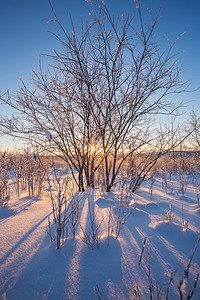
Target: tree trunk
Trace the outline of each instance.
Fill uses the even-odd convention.
[[[79,172],[79,190],[80,192],[84,192],[85,191],[84,187],[83,176],[83,169],[81,168]]]

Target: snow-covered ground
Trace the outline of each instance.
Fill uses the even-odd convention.
[[[39,197],[28,197],[24,194],[19,197],[12,196],[7,207],[0,207],[0,295],[1,299],[96,299],[102,295],[102,299],[133,299],[134,292],[133,287],[138,287],[141,299],[149,299],[149,279],[143,269],[147,270],[145,262],[149,263],[145,254],[150,246],[150,254],[154,254],[151,259],[151,275],[154,288],[157,282],[163,289],[163,299],[166,299],[166,293],[171,273],[176,270],[180,263],[182,264],[178,270],[170,287],[169,298],[179,299],[179,291],[177,287],[182,279],[187,265],[198,238],[197,232],[200,232],[200,211],[197,205],[197,200],[194,186],[188,185],[185,195],[180,195],[176,190],[169,192],[162,190],[161,178],[156,178],[153,188],[153,193],[150,195],[148,182],[144,183],[138,191],[130,197],[130,208],[122,207],[122,215],[131,212],[117,239],[113,236],[110,237],[108,246],[108,235],[109,211],[117,213],[119,208],[116,200],[119,192],[115,190],[106,194],[97,189],[87,191],[82,199],[80,217],[80,223],[83,229],[76,236],[75,240],[71,237],[67,238],[62,247],[58,250],[55,242],[51,242],[46,230],[48,219],[51,215],[51,204],[47,196]],[[89,213],[89,202],[93,209],[99,225],[99,247],[89,248],[81,239],[82,232],[90,226]],[[200,270],[200,245],[199,245],[192,260],[192,264],[189,270],[189,281],[192,287],[197,274]],[[200,283],[199,281],[192,299],[200,300]],[[145,250],[143,253],[140,266],[138,265],[144,240],[146,236]],[[165,219],[168,214],[168,220],[172,218],[171,222]],[[188,281],[185,289],[189,288]]]

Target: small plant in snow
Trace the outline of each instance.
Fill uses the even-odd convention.
[[[109,245],[109,241],[110,237],[113,234],[117,240],[118,238],[120,233],[130,214],[130,206],[129,208],[130,202],[130,190],[127,184],[126,180],[122,181],[120,181],[120,192],[118,196],[116,196],[116,206],[112,209],[110,202],[109,201],[108,220],[108,224],[107,229],[108,227],[107,234],[107,245]]]
[[[187,191],[188,180],[188,176],[185,174],[183,174],[179,173],[179,188],[178,192],[182,194],[183,195],[185,195],[186,189]]]
[[[127,177],[123,176],[122,175],[122,179],[121,177],[120,180],[118,184],[119,194],[119,196],[117,197],[119,201],[122,201],[123,205],[127,207],[129,207],[130,203],[131,196],[132,194],[130,190],[130,184],[128,182]]]
[[[155,289],[154,286],[153,279],[151,271],[151,260],[154,255],[155,255],[156,251],[152,252],[151,249],[151,240],[149,240],[149,246],[147,249],[145,244],[146,242],[146,236],[143,243],[143,245],[139,261],[138,265],[141,266],[148,279],[149,283],[149,288],[148,286],[150,299],[154,299],[153,298],[155,292],[154,289]],[[158,289],[156,294],[160,296],[160,292]]]
[[[77,233],[82,241],[86,244],[88,248],[94,249],[96,246],[98,249],[99,245],[99,241],[100,239],[99,235],[99,231],[102,221],[100,223],[97,218],[99,212],[98,210],[95,214],[94,203],[92,205],[91,202],[88,196],[88,205],[89,217],[89,221],[88,225],[86,229],[84,229],[80,221],[80,220],[77,219],[79,225],[79,229],[77,232]]]
[[[168,185],[167,176],[165,172],[162,172],[161,176],[162,178],[162,187],[165,191],[167,194],[168,190]]]
[[[199,196],[200,193],[199,188],[197,189],[195,189],[197,199],[197,203],[198,207],[196,208],[200,209],[200,194]]]
[[[174,218],[174,213],[172,211],[172,204],[170,204],[169,209],[166,214],[166,219],[168,222],[172,222]]]
[[[61,248],[62,240],[68,236],[68,225],[72,214],[75,214],[75,210],[77,211],[76,205],[78,205],[77,197],[76,199],[75,195],[75,191],[72,191],[71,181],[72,182],[70,175],[66,174],[66,170],[60,169],[61,170],[56,169],[55,165],[52,158],[52,166],[49,173],[47,173],[48,187],[47,191],[48,191],[52,206],[53,217],[55,229],[55,238],[53,238],[50,220],[48,226],[47,231],[52,239],[56,238],[57,244],[57,249]],[[75,226],[74,224],[73,222],[73,226]]]
[[[155,181],[155,173],[153,172],[151,172],[150,177],[148,182],[149,184],[149,190],[150,196],[150,200],[152,200],[153,188]]]
[[[116,207],[113,209],[114,211],[112,218],[112,231],[114,234],[116,239],[118,239],[120,233],[130,214],[130,208],[124,205],[124,201],[122,196],[121,195],[118,199]]]
[[[161,286],[159,282],[153,278],[153,275],[151,269],[151,260],[155,254],[156,252],[157,251],[152,252],[151,247],[151,238],[149,241],[149,245],[147,249],[146,244],[146,242],[147,238],[145,237],[144,239],[142,248],[139,260],[138,266],[141,266],[148,279],[149,283],[148,289],[149,291],[149,299],[152,300],[159,300],[163,299],[168,300],[169,298],[169,292],[171,285],[171,284],[174,279],[177,272],[183,263],[179,262],[179,264],[175,271],[171,272],[168,284],[166,289],[166,293],[164,297],[164,290],[165,286]],[[132,298],[134,299],[139,299],[139,298],[136,293],[136,296]]]
[[[183,231],[186,231],[187,230],[189,225],[189,222],[188,217],[186,221],[184,219],[183,224]]]
[[[140,294],[139,289],[137,285],[136,286],[132,285],[134,286],[127,285],[127,284],[124,280],[123,282],[127,289],[130,293],[134,300],[139,300],[140,298]]]
[[[178,287],[180,295],[180,299],[183,300],[183,296],[185,296],[187,300],[193,299],[192,298],[193,296],[196,288],[199,277],[199,272],[198,275],[197,273],[193,286],[189,280],[189,270],[191,266],[192,260],[193,258],[199,243],[200,239],[200,235],[199,234],[197,241],[197,242],[193,251],[191,255],[190,259],[186,268],[184,271],[184,276],[180,283]]]
[[[183,215],[183,204],[182,207],[182,221],[183,231],[186,231],[187,230],[189,225],[189,222],[188,217],[186,221],[184,220]]]

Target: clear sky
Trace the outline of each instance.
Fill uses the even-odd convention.
[[[9,88],[12,92],[18,88],[18,81],[22,74],[24,80],[30,77],[32,69],[38,69],[39,52],[46,54],[51,54],[53,49],[58,49],[57,43],[48,30],[56,32],[56,25],[52,23],[48,24],[46,23],[54,17],[47,0],[0,0],[0,90],[2,94]],[[189,68],[184,75],[184,79],[192,80],[191,89],[197,89],[200,85],[200,0],[143,0],[142,3],[145,3],[153,13],[162,5],[161,15],[162,17],[158,26],[159,34],[161,40],[165,33],[172,42],[182,33],[187,32],[179,41],[177,45],[177,50],[185,50],[181,57],[185,69]],[[58,16],[65,28],[70,27],[69,20],[69,11],[71,14],[76,27],[80,25],[80,17],[88,18],[87,3],[83,0],[51,0],[52,4]],[[105,0],[111,12],[117,15],[127,11],[134,12],[135,6],[133,0]],[[191,101],[186,110],[187,112],[194,108],[200,111],[200,90],[191,93],[179,96],[181,100]],[[0,150],[11,148],[11,142],[6,138],[0,137]],[[7,113],[6,109],[3,113]]]

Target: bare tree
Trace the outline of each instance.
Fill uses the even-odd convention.
[[[9,171],[10,165],[10,159],[9,155],[5,152],[4,153],[0,153],[0,206],[6,206],[10,198],[9,193],[9,183],[10,175]]]
[[[63,50],[59,53],[54,50],[52,56],[53,64],[45,74],[40,66],[39,72],[34,72],[31,81],[33,86],[29,88],[21,79],[21,87],[14,97],[7,95],[1,97],[2,102],[17,110],[19,114],[10,118],[1,116],[0,121],[2,133],[22,138],[40,146],[44,149],[61,157],[67,163],[78,186],[80,191],[84,191],[84,174],[86,178],[86,184],[94,186],[94,178],[96,170],[103,162],[106,182],[106,190],[110,191],[121,169],[133,153],[142,152],[154,153],[144,170],[144,175],[148,172],[158,159],[167,150],[162,141],[163,133],[156,129],[155,120],[159,114],[170,114],[175,110],[174,105],[167,100],[167,96],[185,91],[188,83],[181,81],[182,68],[178,63],[178,55],[173,50],[175,43],[169,45],[168,50],[163,51],[155,39],[154,32],[160,17],[160,10],[155,18],[147,8],[148,16],[143,18],[143,9],[138,1],[136,6],[137,16],[133,17],[128,13],[122,14],[122,18],[113,18],[103,0],[98,4],[89,0],[90,6],[90,23],[82,23],[82,30],[78,35],[71,20],[72,33],[68,33],[62,25],[50,3],[54,17],[54,21],[61,30],[61,34],[52,33],[61,45]]]

